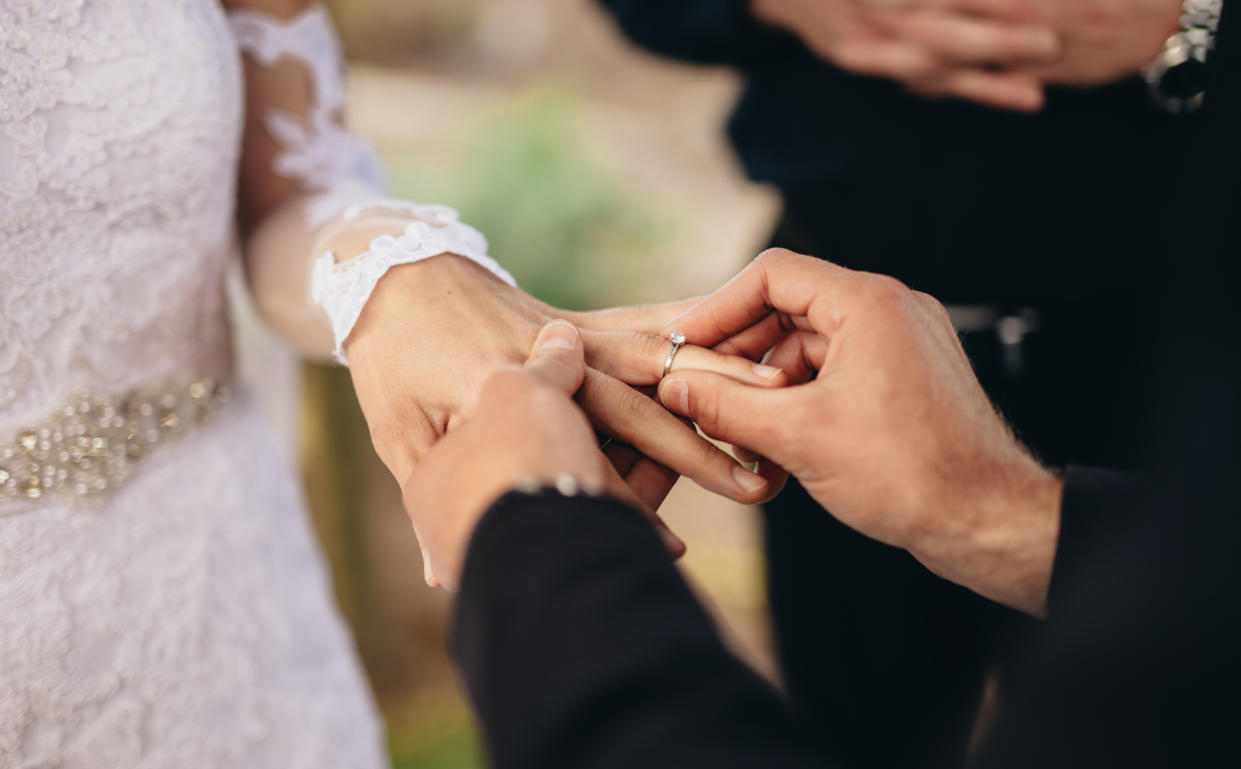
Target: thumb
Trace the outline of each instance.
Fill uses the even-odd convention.
[[[659,397],[665,408],[696,423],[711,438],[743,446],[778,462],[787,449],[787,438],[794,406],[802,388],[765,388],[753,386],[716,373],[698,370],[682,370],[668,376],[659,385]]]
[[[580,388],[585,376],[584,346],[577,328],[564,320],[556,320],[545,326],[536,339],[524,368],[543,383],[571,397]]]

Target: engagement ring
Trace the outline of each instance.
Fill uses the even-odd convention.
[[[675,358],[679,350],[687,341],[686,335],[678,330],[670,334],[668,338],[672,346],[665,361],[662,374],[661,379],[665,377],[669,374]]]

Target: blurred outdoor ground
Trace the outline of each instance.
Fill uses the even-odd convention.
[[[722,130],[738,85],[729,72],[667,64],[630,48],[590,0],[336,0],[328,3],[343,35],[352,67],[350,124],[381,148],[396,195],[455,206],[492,240],[492,253],[515,274],[524,289],[551,303],[577,309],[682,298],[713,290],[763,247],[776,213],[775,195],[745,182],[728,149]],[[423,584],[420,556],[393,482],[375,458],[344,370],[308,365],[302,373],[301,451],[308,493],[334,572],[338,597],[352,625],[388,724],[393,763],[403,769],[471,769],[482,766],[476,738],[446,655],[449,598]],[[717,614],[739,651],[770,675],[772,670],[754,511],[708,495],[683,481],[663,508],[669,522],[691,546],[683,568]]]

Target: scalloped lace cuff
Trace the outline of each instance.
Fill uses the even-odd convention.
[[[515,280],[499,263],[488,255],[488,245],[484,236],[474,228],[459,221],[456,210],[441,206],[423,206],[402,201],[387,201],[356,207],[345,213],[345,220],[355,219],[363,210],[394,210],[413,214],[418,220],[410,223],[400,237],[382,236],[372,241],[370,250],[348,261],[337,263],[332,252],[325,253],[316,260],[312,271],[311,292],[313,300],[323,308],[329,318],[335,338],[335,358],[348,367],[343,347],[379,280],[394,266],[413,263],[444,254],[453,254],[469,259],[483,267],[510,286],[516,286]]]

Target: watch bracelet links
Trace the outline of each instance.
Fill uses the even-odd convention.
[[[1209,55],[1214,49],[1223,6],[1223,0],[1185,0],[1180,19],[1180,29],[1166,41],[1160,55],[1142,70],[1142,74],[1148,85],[1155,102],[1169,112],[1175,114],[1197,111],[1204,104],[1205,91],[1201,89],[1194,93],[1186,95],[1167,94],[1163,89],[1167,74],[1178,67],[1194,63],[1205,66]]]

